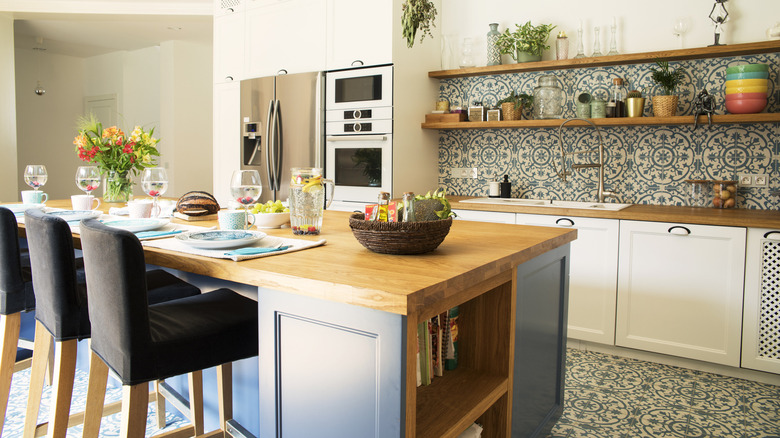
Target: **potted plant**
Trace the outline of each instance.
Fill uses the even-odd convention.
[[[674,69],[670,68],[668,61],[656,60],[656,63],[660,68],[651,68],[652,73],[651,77],[660,88],[661,94],[652,96],[653,108],[653,112],[656,117],[670,117],[676,115],[678,103],[678,96],[674,94],[677,87],[685,75],[685,71],[681,66]]]
[[[518,62],[522,62],[537,61],[541,60],[542,52],[550,48],[550,46],[546,44],[550,33],[556,26],[549,24],[542,24],[534,27],[529,21],[522,25],[516,24],[516,31],[511,34],[507,28],[497,39],[497,46],[502,54],[509,54]]]
[[[520,120],[522,117],[522,113],[523,107],[529,107],[533,102],[533,96],[524,93],[516,94],[513,89],[509,96],[502,99],[497,102],[497,106],[500,106],[503,114],[504,120]]]
[[[627,113],[628,117],[642,117],[644,111],[645,99],[642,94],[641,90],[631,90],[627,95],[626,103],[627,109]]]

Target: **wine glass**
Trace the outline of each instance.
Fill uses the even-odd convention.
[[[76,183],[79,189],[83,191],[88,195],[91,195],[92,191],[96,189],[100,184],[100,180],[101,178],[99,168],[96,166],[79,166],[76,173]]]
[[[46,183],[48,177],[46,167],[43,165],[27,165],[25,169],[23,174],[25,183],[36,191]]]
[[[164,194],[167,190],[168,184],[168,178],[166,170],[163,167],[145,168],[142,177],[142,188],[145,193],[153,198],[152,217],[158,217],[160,214],[160,208],[158,204],[158,198]]]
[[[688,30],[690,25],[690,21],[688,17],[681,17],[674,20],[673,25],[673,32],[674,36],[678,39],[679,48],[682,49],[683,47],[683,36]]]
[[[249,212],[248,211],[249,205],[258,201],[262,192],[262,186],[259,173],[255,170],[238,170],[233,172],[230,185],[231,195],[237,202],[244,206],[245,212],[245,224],[244,228],[247,229]]]

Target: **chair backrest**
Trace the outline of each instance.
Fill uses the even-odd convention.
[[[87,291],[89,303],[89,316],[92,326],[92,349],[107,365],[121,376],[130,376],[134,374],[132,367],[153,367],[145,271],[146,270],[143,249],[137,237],[128,231],[105,226],[96,219],[81,220],[80,232],[86,275]]]
[[[33,209],[25,212],[25,222],[33,281],[36,286],[34,290],[36,301],[36,317],[51,333],[57,341],[86,338],[90,336],[86,291],[83,285],[78,285],[72,232],[65,219],[45,214],[42,210]]]
[[[21,311],[35,309],[34,297],[26,297],[25,288],[31,285],[26,286],[22,273],[19,242],[18,227],[15,215],[12,211],[0,206],[0,314],[6,315],[16,313]]]

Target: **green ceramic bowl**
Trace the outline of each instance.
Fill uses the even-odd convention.
[[[746,72],[744,73],[731,73],[726,75],[726,80],[754,79],[768,79],[768,72]]]
[[[761,72],[768,72],[768,65],[764,64],[743,64],[741,65],[727,67],[726,72],[727,74],[736,73]]]

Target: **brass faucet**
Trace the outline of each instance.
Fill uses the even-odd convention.
[[[591,125],[595,129],[599,139],[598,150],[598,163],[576,164],[572,164],[570,169],[574,170],[588,168],[598,168],[598,185],[597,194],[598,202],[603,203],[608,196],[617,200],[617,194],[613,192],[604,189],[604,145],[603,138],[599,129],[593,122],[587,119],[579,118],[570,118],[561,123],[558,129],[558,137],[560,149],[560,156],[561,166],[559,171],[556,165],[556,173],[562,180],[565,184],[567,176],[571,175],[571,171],[566,171],[566,157],[571,156],[585,154],[592,154],[594,150],[590,149],[568,152],[565,149],[562,133],[562,128],[568,123],[575,120],[583,121]]]

